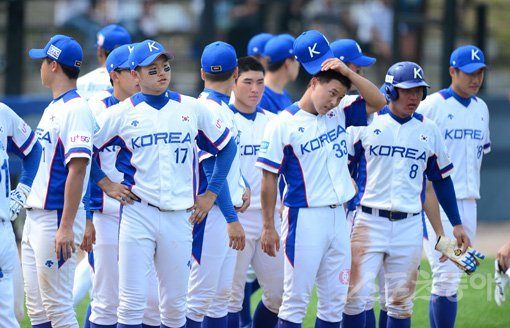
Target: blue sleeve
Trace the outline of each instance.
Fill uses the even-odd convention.
[[[218,195],[222,188],[227,176],[230,169],[232,163],[237,151],[237,147],[234,140],[231,138],[225,147],[217,154],[215,162],[214,169],[208,182],[208,189]]]
[[[90,207],[90,184],[91,183],[87,182],[87,187],[86,192],[82,200],[86,213],[86,219],[88,220],[92,220],[93,216],[93,212]]]
[[[366,126],[367,124],[366,102],[361,96],[357,96],[359,97],[349,105],[344,108],[345,115],[346,121],[345,127],[354,126]]]
[[[97,156],[93,156],[92,158],[90,176],[90,180],[94,183],[96,183],[103,179],[106,175],[101,169],[97,160]]]
[[[22,167],[21,176],[19,182],[31,187],[34,179],[37,173],[39,165],[42,152],[42,148],[39,142],[37,141],[28,155],[25,156],[22,160]]]
[[[216,204],[219,208],[228,223],[234,222],[238,220],[237,214],[235,210],[234,206],[232,202],[227,180],[225,179],[220,191],[217,195]],[[212,176],[215,165],[216,160],[213,156],[202,161],[201,165],[206,176],[209,181]]]
[[[452,180],[450,176],[446,177],[447,178],[432,181],[432,182],[436,195],[441,206],[445,212],[452,226],[462,224],[457,204],[455,191]]]

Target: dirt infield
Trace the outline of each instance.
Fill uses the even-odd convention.
[[[495,256],[499,248],[506,242],[510,240],[510,221],[500,221],[488,223],[486,222],[478,223],[476,240],[474,243],[475,249],[483,253],[488,256]]]

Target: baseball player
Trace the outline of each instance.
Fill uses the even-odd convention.
[[[344,109],[338,105],[351,86],[351,80],[358,82],[362,79],[332,54],[326,39],[319,31],[311,30],[304,33],[295,40],[294,51],[297,59],[313,77],[301,99],[283,111],[274,119],[267,124],[256,165],[262,169],[261,199],[263,219],[261,242],[263,250],[271,256],[275,256],[280,246],[279,235],[275,229],[274,214],[277,196],[277,183],[279,173],[285,177],[287,188],[283,198],[284,208],[281,240],[284,246],[284,286],[283,301],[278,313],[280,327],[300,327],[306,312],[314,282],[317,286],[318,301],[316,327],[339,327],[348,286],[350,262],[349,234],[342,204],[351,198],[355,192],[348,170],[345,125],[366,124],[366,110]]]
[[[102,99],[110,95],[112,86],[110,83],[110,77],[105,67],[106,60],[110,52],[117,47],[122,45],[131,43],[131,37],[128,31],[120,25],[113,24],[105,27],[100,30],[97,35],[97,60],[99,64],[99,67],[79,78],[77,84],[77,88],[80,95],[87,100],[99,91],[106,91],[95,97],[98,99]]]
[[[281,34],[273,37],[265,44],[263,55],[267,58],[267,72],[265,76],[265,84],[264,93],[259,105],[270,112],[277,113],[291,105],[292,101],[285,88],[288,83],[295,81],[298,75],[300,66],[299,62],[295,59],[293,47],[295,38],[288,34]]]
[[[497,305],[501,306],[506,300],[507,287],[510,289],[510,242],[506,242],[497,252],[497,257],[495,263],[495,284],[496,282],[495,291],[495,300]]]
[[[364,55],[359,44],[355,40],[349,39],[340,39],[335,41],[330,44],[331,49],[334,55],[341,60],[352,70],[358,74],[363,75],[363,68],[373,65],[376,61],[375,58]]]
[[[217,205],[212,208],[207,217],[193,228],[193,255],[187,301],[187,327],[199,327],[203,321],[203,326],[214,327],[227,327],[228,304],[230,297],[236,257],[235,251],[244,249],[245,235],[234,208],[237,207],[237,211],[245,211],[250,201],[249,189],[241,173],[239,154],[238,150],[230,168],[225,185],[222,190],[222,194],[218,195]],[[198,100],[210,111],[219,114],[223,123],[228,127],[238,144],[239,134],[234,118],[234,114],[228,106],[230,96],[237,73],[237,58],[235,50],[231,45],[221,41],[217,41],[205,46],[201,58],[201,74],[205,87]],[[201,188],[205,187],[210,181],[209,175],[213,172],[212,167],[218,159],[203,149],[199,154],[200,167],[207,179],[200,179]]]
[[[82,244],[82,248],[88,249],[93,241],[93,234],[84,239],[85,225],[85,211],[81,203],[82,198],[85,194],[89,174],[94,120],[87,103],[76,91],[76,81],[80,71],[82,56],[81,46],[72,38],[62,35],[54,35],[43,49],[33,49],[29,51],[30,58],[41,59],[41,76],[42,84],[51,89],[54,99],[44,111],[36,131],[42,150],[41,162],[32,186],[33,192],[28,196],[26,204],[28,211],[23,233],[22,246],[22,259],[27,309],[32,324],[41,327],[78,327],[72,303],[72,295],[74,272],[76,264],[75,246]]]
[[[489,112],[487,106],[484,101],[476,96],[483,82],[484,74],[486,66],[483,52],[477,47],[470,45],[458,47],[451,55],[449,72],[453,82],[449,88],[438,91],[426,99],[418,108],[418,112],[435,122],[439,128],[450,158],[456,169],[451,176],[455,186],[457,202],[463,224],[471,241],[475,240],[476,222],[476,200],[480,198],[479,186],[480,182],[480,169],[483,156],[490,151]],[[425,249],[432,268],[433,279],[430,304],[430,323],[432,327],[454,327],[457,309],[457,300],[456,296],[462,273],[455,265],[449,261],[441,263],[439,259],[440,255],[433,251],[435,242],[435,235],[427,223],[428,239],[425,244]],[[446,223],[445,210],[441,209],[441,217],[447,238],[452,236],[453,228]],[[432,188],[427,188],[427,198],[435,198]]]
[[[263,65],[264,69],[267,69],[267,57],[263,56],[266,43],[274,36],[269,33],[259,33],[251,38],[248,43],[247,48],[247,55],[255,57]]]
[[[439,130],[435,124],[421,115],[414,113],[421,100],[425,98],[428,85],[425,81],[423,70],[417,64],[410,62],[399,62],[390,67],[386,76],[386,96],[390,104],[378,112],[370,125],[359,129],[353,143],[349,143],[348,148],[351,162],[363,157],[366,177],[351,237],[352,263],[348,300],[344,310],[343,327],[363,327],[365,323],[365,305],[372,292],[375,277],[383,265],[386,290],[386,307],[388,311],[387,327],[410,327],[412,308],[412,299],[414,294],[420,261],[423,231],[421,221],[422,199],[424,176],[433,182],[440,200],[447,212],[452,226],[455,226],[457,243],[467,249],[469,239],[463,229],[454,197],[455,193],[450,175],[453,166],[449,161]],[[435,221],[434,226],[439,237],[442,233],[442,226]]]
[[[160,294],[161,325],[167,327],[181,327],[185,324],[186,302],[192,243],[192,224],[201,221],[210,209],[223,185],[236,151],[236,146],[230,135],[230,131],[215,112],[210,111],[195,99],[167,90],[170,83],[170,66],[169,61],[172,57],[159,42],[146,40],[136,45],[129,57],[131,72],[142,91],[106,111],[98,117],[99,131],[95,134],[94,143],[99,151],[115,145],[120,147],[115,166],[123,175],[122,183],[129,187],[136,200],[132,205],[121,207],[121,221],[119,233],[119,292],[118,327],[141,327],[146,301],[148,280],[153,264],[156,269]],[[214,172],[204,193],[196,196],[197,164],[196,143],[213,154],[217,154]]]
[[[239,133],[240,162],[243,175],[249,183],[252,196],[249,209],[245,212],[237,214],[246,234],[246,245],[244,250],[237,253],[237,257],[232,288],[232,293],[229,304],[229,322],[240,322],[239,317],[244,305],[242,297],[251,297],[245,294],[246,273],[250,264],[252,265],[263,291],[262,299],[256,309],[252,327],[274,327],[277,322],[277,315],[283,291],[283,260],[282,251],[278,252],[276,257],[270,257],[261,250],[260,243],[260,238],[262,230],[262,216],[260,198],[261,171],[254,169],[265,127],[269,121],[276,116],[272,113],[264,110],[258,106],[261,97],[264,90],[264,69],[261,63],[252,57],[243,57],[238,60],[239,75],[235,82],[233,90],[235,97],[234,103],[230,105]],[[275,220],[275,229],[280,230],[280,220]]]
[[[38,168],[42,150],[33,131],[14,111],[4,104],[0,102],[0,160],[2,164],[0,174],[0,183],[5,187],[0,198],[0,251],[0,322],[3,327],[18,327],[24,315],[23,304],[23,296],[19,299],[18,289],[24,290],[20,281],[15,275],[21,272],[20,262],[14,233],[11,222],[17,218],[31,189],[32,184]],[[10,189],[9,161],[7,151],[13,152],[23,160],[21,176],[17,187],[9,193]],[[21,302],[21,311],[17,306]]]

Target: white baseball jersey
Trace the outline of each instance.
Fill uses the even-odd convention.
[[[77,83],[77,88],[78,92],[83,98],[88,100],[90,98],[99,91],[102,91],[113,88],[110,82],[110,77],[108,72],[105,67],[100,67],[78,78]]]
[[[250,185],[251,193],[251,198],[249,210],[261,210],[261,201],[260,199],[262,174],[261,170],[255,169],[255,165],[260,148],[260,144],[262,140],[265,128],[268,122],[277,115],[258,107],[255,113],[250,114],[240,113],[232,104],[230,107],[235,114],[234,117],[238,130],[239,149],[241,170],[243,175]]]
[[[256,166],[274,173],[280,173],[284,175],[287,187],[284,197],[284,204],[288,207],[318,207],[343,204],[354,196],[355,190],[352,184],[347,165],[347,147],[345,126],[353,124],[366,125],[366,110],[343,110],[339,105],[324,115],[315,115],[300,109],[296,102],[270,121],[267,125],[257,161]]]
[[[9,159],[6,151],[14,151],[18,156],[23,157],[29,154],[37,140],[33,131],[14,111],[4,104],[0,102],[0,219],[10,220],[10,188]]]
[[[481,99],[475,96],[468,99],[462,98],[456,94],[452,89],[448,88],[428,96],[420,105],[417,111],[435,122],[439,128],[451,160],[455,167],[452,177],[455,188],[457,199],[480,199],[480,171],[483,155],[490,152],[489,112],[486,103]]]
[[[51,210],[63,209],[65,185],[68,172],[67,165],[72,158],[85,158],[90,159],[92,152],[92,139],[94,127],[94,119],[86,101],[77,93],[76,89],[72,89],[52,101],[44,111],[36,131],[38,138],[43,150],[40,165],[32,186],[32,191],[27,199],[26,206],[32,208]],[[88,181],[90,168],[90,160],[84,181]],[[88,183],[83,184],[82,198],[85,193]]]
[[[129,187],[133,193],[151,205],[167,210],[183,210],[192,206],[196,195],[198,160],[197,162],[195,143],[213,155],[222,149],[230,141],[230,130],[225,126],[217,113],[207,109],[195,99],[168,90],[160,96],[151,96],[138,93],[106,111],[98,118],[99,130],[95,135],[94,144],[100,151],[111,145],[121,146],[117,157],[116,168],[123,173],[123,183]],[[172,176],[160,176],[157,172],[168,172]]]
[[[438,128],[432,121],[416,113],[411,117],[404,119],[395,116],[387,106],[374,116],[374,120],[369,126],[361,128],[353,144],[349,143],[349,155],[357,158],[364,157],[366,161],[366,175],[364,191],[360,201],[361,205],[378,209],[411,213],[419,213],[422,209],[421,196],[424,186],[424,173],[430,181],[446,178],[452,172],[453,166],[450,162]]]
[[[97,152],[97,160],[99,165],[108,178],[114,182],[119,183],[123,180],[123,174],[117,170],[115,166],[116,160],[120,150],[120,146],[116,145],[109,145]],[[99,210],[101,213],[118,215],[120,206],[120,203],[116,200],[106,195],[97,184],[91,182],[90,191],[90,202],[91,210]],[[109,96],[101,100],[96,100],[92,97],[89,101],[89,105],[93,114],[96,119],[115,105],[120,101],[113,96]]]
[[[203,92],[199,95],[198,101],[205,105],[209,110],[218,115],[230,131],[232,136],[235,140],[238,148],[237,150],[238,154],[240,153],[239,142],[239,131],[234,118],[234,114],[228,106],[229,100],[229,96],[222,94],[211,89],[205,88]],[[240,159],[239,155],[236,155],[232,163],[231,167],[227,176],[227,180],[232,201],[234,206],[242,206],[243,202],[242,197],[244,193],[246,186],[241,172]],[[200,158],[198,159],[201,161],[211,156],[206,150],[202,149],[199,153]]]

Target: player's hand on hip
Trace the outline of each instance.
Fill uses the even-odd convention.
[[[261,238],[261,246],[264,252],[270,256],[271,256],[275,257],[280,248],[280,238],[275,228],[273,227],[269,227],[271,228],[263,228]]]
[[[96,238],[96,233],[94,225],[92,221],[93,220],[86,220],[86,224],[84,237],[82,242],[80,246],[80,249],[86,252],[92,251],[92,245],[95,244]]]
[[[61,260],[61,256],[63,260],[69,259],[76,250],[74,243],[74,234],[72,228],[73,227],[67,228],[62,227],[64,226],[60,226],[57,231],[55,239],[55,251],[57,256],[57,260]]]
[[[229,247],[230,247],[235,250],[241,251],[244,249],[245,245],[245,233],[243,228],[239,220],[235,221],[234,221],[227,224],[227,230],[229,238]]]
[[[251,198],[251,190],[250,188],[246,188],[244,193],[243,194],[242,198],[243,202],[242,206],[238,208],[236,208],[236,212],[244,213],[248,208],[250,206]]]
[[[469,237],[463,228],[463,224],[458,224],[460,225],[455,225],[453,228],[453,236],[456,238],[457,242],[457,246],[462,249],[462,253],[465,253],[471,244]]]
[[[139,198],[131,192],[128,186],[118,183],[112,182],[109,178],[104,178],[98,184],[101,188],[109,197],[114,199],[118,201],[123,205],[131,204]]]
[[[192,213],[189,219],[190,224],[196,224],[201,222],[206,216],[216,201],[217,195],[212,192],[208,190],[205,193],[198,195],[193,206],[187,210],[192,212]]]

